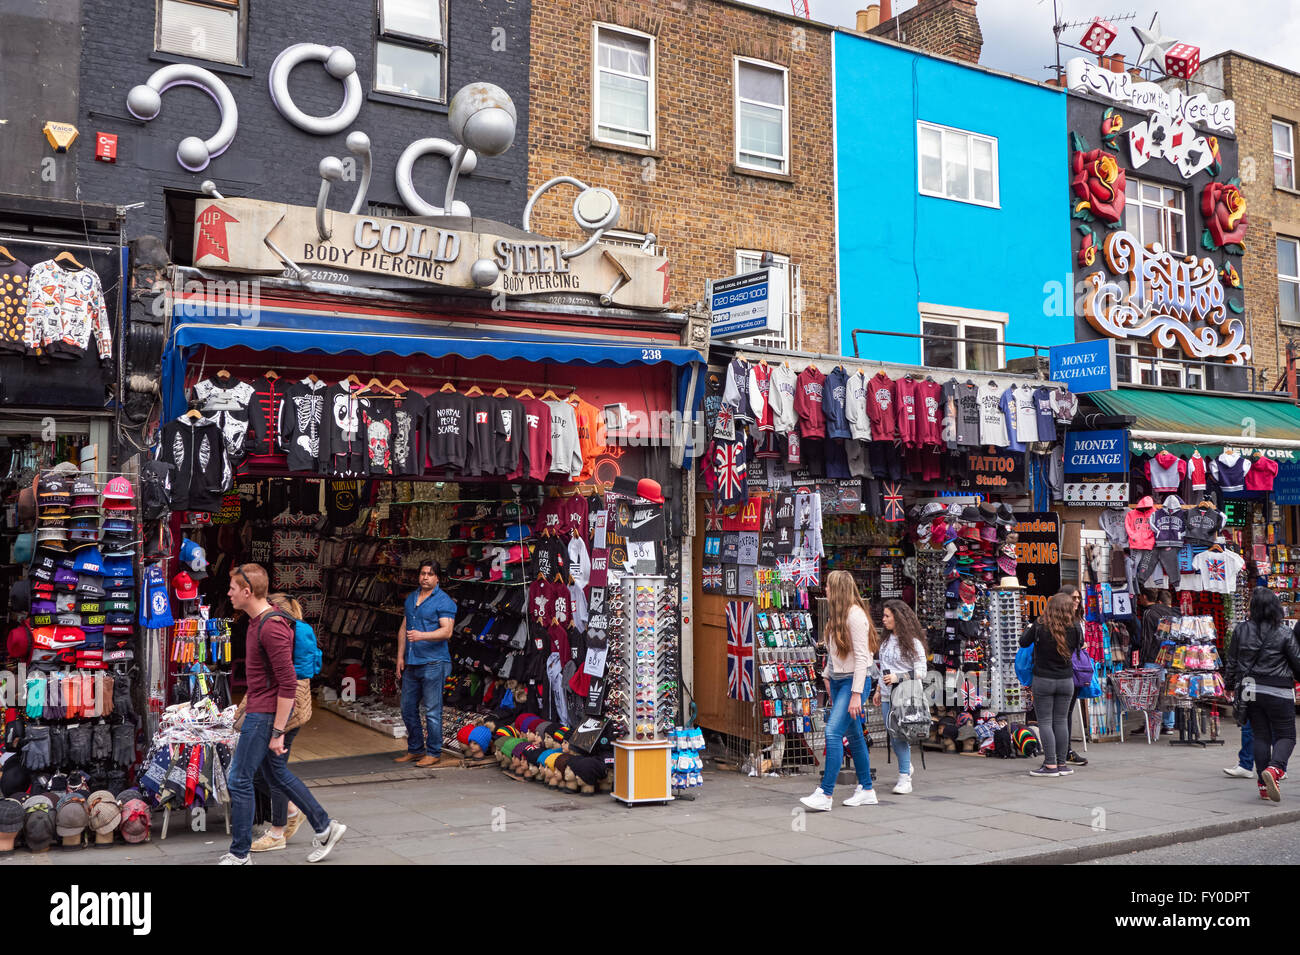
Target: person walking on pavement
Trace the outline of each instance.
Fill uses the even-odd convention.
[[[1231,690],[1242,695],[1253,734],[1254,762],[1261,798],[1280,801],[1280,783],[1285,779],[1288,761],[1296,742],[1294,685],[1300,681],[1300,649],[1296,632],[1285,626],[1282,606],[1276,594],[1265,588],[1256,588],[1251,599],[1248,621],[1236,632],[1229,647],[1224,680]]]
[[[1227,777],[1246,779],[1255,777],[1254,762],[1254,734],[1248,721],[1240,725],[1240,738],[1241,742],[1236,765],[1222,769]],[[1245,620],[1234,629],[1229,646],[1229,650],[1246,625]],[[1247,615],[1249,618],[1250,606],[1247,607]],[[1263,584],[1257,583],[1256,589]]]
[[[924,632],[914,610],[901,600],[892,599],[885,602],[882,612],[883,637],[872,627],[872,653],[877,654],[881,680],[875,691],[873,705],[881,706],[885,724],[889,725],[890,701],[882,696],[882,686],[891,688],[904,679],[924,680],[927,672]],[[894,735],[889,742],[898,760],[899,779],[892,791],[896,794],[908,794],[912,792],[912,780],[910,746],[906,739]]]
[[[843,740],[846,735],[859,783],[854,793],[844,801],[844,805],[853,807],[879,803],[871,779],[868,750],[861,723],[863,695],[867,692],[868,673],[873,663],[871,648],[873,627],[852,576],[846,571],[832,571],[827,575],[826,585],[829,607],[824,633],[828,656],[824,677],[831,707],[826,727],[826,759],[821,786],[809,796],[799,799],[803,805],[814,811],[831,811],[833,804],[832,795],[843,760]]]
[[[285,847],[304,821],[305,815],[290,801],[288,793],[276,783],[269,764],[277,760],[287,764],[293,743],[302,727],[310,720],[312,713],[311,679],[298,679],[294,708],[286,727],[283,756],[270,755],[255,775],[255,786],[270,802],[270,825],[264,833],[252,842],[251,852],[274,851]],[[273,593],[267,599],[274,609],[287,614],[297,622],[303,619],[302,607],[296,599],[284,593]]]
[[[232,570],[228,595],[233,607],[249,617],[246,641],[246,712],[228,775],[232,837],[230,850],[219,859],[219,865],[251,865],[250,851],[254,810],[254,775],[263,764],[268,765],[274,782],[304,812],[316,835],[307,862],[319,862],[328,857],[348,828],[328,815],[308,789],[287,767],[284,736],[298,689],[293,657],[294,627],[267,602],[268,579],[265,569],[257,563],[246,563]]]
[[[1020,647],[1034,646],[1034,659],[1032,692],[1040,739],[1044,753],[1044,762],[1039,768],[1030,771],[1030,776],[1043,777],[1070,775],[1074,772],[1068,764],[1069,733],[1068,716],[1070,701],[1075,689],[1070,655],[1082,644],[1082,635],[1074,619],[1073,600],[1066,594],[1058,593],[1049,599],[1043,614],[1020,638]]]
[[[419,566],[418,589],[406,597],[404,618],[398,632],[397,675],[401,685],[401,713],[407,732],[407,753],[395,759],[400,763],[415,761],[416,767],[429,768],[439,764],[442,745],[442,704],[443,686],[452,669],[448,641],[451,636],[457,611],[456,601],[439,588],[440,568],[433,561],[425,561]],[[419,710],[422,703],[426,711],[425,725],[421,725]]]

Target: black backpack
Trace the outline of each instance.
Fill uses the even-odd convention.
[[[141,501],[141,515],[144,521],[157,521],[171,510],[172,496],[172,486],[175,469],[174,465],[156,460],[148,460],[142,465],[140,475]]]

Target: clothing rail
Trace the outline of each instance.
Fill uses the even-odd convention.
[[[535,382],[475,376],[415,374],[371,370],[350,372],[360,378],[366,375],[377,378],[399,378],[403,380],[410,378],[421,383],[441,383],[451,381],[472,383],[476,384],[505,385],[577,392],[577,387],[569,384],[548,382]],[[260,375],[269,370],[277,371],[264,365],[256,365],[240,363],[213,363],[219,366],[218,370],[243,370],[256,372]],[[200,364],[197,370],[198,377],[193,381],[203,380],[206,375],[206,358]],[[282,366],[283,370],[297,372],[312,372],[311,367],[290,367]]]

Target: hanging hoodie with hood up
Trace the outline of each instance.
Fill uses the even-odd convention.
[[[1150,524],[1155,536],[1155,546],[1159,548],[1174,547],[1181,547],[1184,541],[1186,525],[1181,499],[1176,495],[1171,494],[1165,498],[1162,508],[1155,510],[1150,519]]]
[[[1150,496],[1144,496],[1128,512],[1125,519],[1125,527],[1128,537],[1130,551],[1151,550],[1154,546],[1154,533],[1151,526],[1151,521],[1154,509],[1154,502]]]
[[[1170,494],[1178,490],[1187,468],[1186,462],[1170,452],[1162,450],[1152,459],[1146,463],[1145,472],[1151,483],[1153,492]]]

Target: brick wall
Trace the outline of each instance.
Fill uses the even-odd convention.
[[[975,63],[979,62],[982,45],[982,34],[976,11],[976,0],[921,0],[917,5],[872,29],[870,34],[896,40],[914,48]]]
[[[613,190],[622,205],[621,229],[654,233],[671,262],[673,307],[681,308],[704,297],[706,280],[734,274],[736,248],[785,254],[802,269],[804,350],[839,351],[833,332],[828,331],[828,296],[834,292],[833,129],[829,30],[809,22],[711,0],[533,0],[531,30],[532,117],[529,147],[529,190],[557,175],[568,175]],[[656,147],[654,151],[596,145],[592,143],[593,21],[641,31],[656,37]],[[791,175],[777,178],[734,170],[733,59],[738,54],[789,68]],[[561,186],[540,201],[531,224],[535,231],[572,238],[581,235],[570,215],[574,190]]]
[[[1296,142],[1300,142],[1300,75],[1232,53],[1216,59],[1222,63],[1224,92],[1218,95],[1235,100],[1242,189],[1247,201],[1248,230],[1242,266],[1246,310],[1255,349],[1254,361],[1261,374],[1267,372],[1269,386],[1275,385],[1285,362],[1286,327],[1278,330],[1277,235],[1300,238],[1300,192],[1275,187],[1273,168],[1272,119],[1277,118],[1294,124]],[[1300,338],[1300,328],[1293,328],[1290,335]]]

